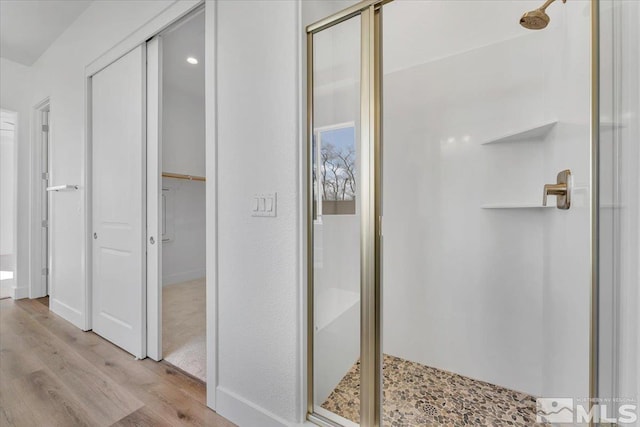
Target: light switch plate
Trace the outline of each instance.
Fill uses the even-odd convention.
[[[277,211],[277,193],[261,193],[259,194],[255,194],[252,200],[251,207],[251,216],[256,217],[276,217]]]

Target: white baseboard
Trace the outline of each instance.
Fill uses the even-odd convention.
[[[12,288],[13,292],[13,299],[17,300],[20,299],[28,298],[29,296],[29,291],[28,287],[14,287]]]
[[[171,274],[163,275],[162,280],[162,285],[165,286],[189,281],[202,278],[206,276],[206,271],[203,267],[203,269],[199,269]]]
[[[216,390],[216,412],[241,427],[288,427],[297,424],[288,422],[240,396],[222,387],[218,386]]]
[[[82,330],[86,330],[85,326],[83,321],[82,314],[79,310],[73,308],[63,303],[56,299],[50,299],[49,303],[49,307],[52,312],[58,315],[71,323]]]

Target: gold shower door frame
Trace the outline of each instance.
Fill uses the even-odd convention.
[[[313,59],[314,35],[357,16],[361,16],[361,57],[360,122],[361,166],[360,296],[360,425],[364,427],[380,427],[382,422],[381,274],[381,244],[382,202],[381,198],[382,78],[382,6],[394,0],[364,0],[306,27],[307,79],[306,105],[307,111],[306,185],[307,197],[307,260],[307,419],[315,424],[326,427],[341,427],[334,422],[314,412],[314,319],[313,184],[314,90]],[[591,282],[590,324],[584,326],[590,329],[589,380],[589,392],[592,404],[598,395],[598,377],[599,245],[598,241],[599,225],[599,150],[600,115],[599,106],[599,69],[600,65],[599,48],[599,0],[591,0],[591,79],[590,184],[590,260]]]
[[[313,178],[312,174],[314,122],[313,59],[314,35],[359,15],[361,26],[360,115],[360,146],[361,152],[360,177],[361,181],[360,204],[360,350],[360,424],[364,426],[377,426],[381,424],[382,371],[380,337],[380,238],[381,200],[380,196],[381,82],[381,6],[392,0],[366,0],[307,27],[307,224],[307,265],[308,281],[307,296],[308,324],[307,355],[308,359],[307,374],[307,419],[323,426],[337,426],[334,422],[314,412],[314,384],[313,355],[314,318],[313,221]]]

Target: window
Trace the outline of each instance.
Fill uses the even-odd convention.
[[[356,156],[356,139],[354,122],[318,128],[315,132],[314,171],[314,179],[315,201],[322,200],[321,206],[314,206],[317,219],[324,215],[352,215],[356,213],[356,185],[357,181]]]

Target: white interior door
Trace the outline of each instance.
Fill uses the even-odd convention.
[[[92,76],[92,191],[93,227],[93,280],[92,309],[93,331],[139,358],[146,357],[146,232],[145,228],[146,192],[146,126],[145,105],[146,101],[145,46],[140,46]]]

